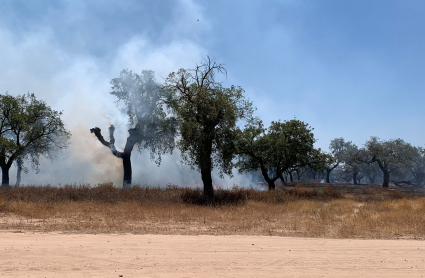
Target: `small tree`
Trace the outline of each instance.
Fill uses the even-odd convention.
[[[407,167],[410,172],[414,178],[415,182],[417,185],[421,185],[425,184],[425,149],[421,147],[414,147],[414,149],[412,159],[408,164]]]
[[[389,188],[390,177],[391,173],[399,169],[404,167],[412,160],[414,153],[414,148],[408,143],[401,139],[390,140],[386,141],[382,141],[377,137],[371,137],[371,139],[366,142],[365,146],[368,158],[362,160],[369,163],[376,162],[381,170],[383,174],[383,188]]]
[[[144,70],[140,75],[127,70],[122,70],[119,77],[111,80],[111,84],[113,85],[111,94],[118,98],[117,105],[123,103],[121,111],[127,115],[130,127],[129,134],[123,152],[118,151],[115,146],[115,141],[114,134],[115,128],[112,124],[109,128],[109,132],[110,142],[106,141],[101,134],[101,129],[96,127],[89,130],[95,135],[101,143],[109,148],[114,156],[122,159],[124,172],[123,183],[123,188],[131,188],[132,178],[131,153],[135,145],[138,145],[138,151],[145,149],[149,150],[151,158],[159,165],[161,160],[161,154],[171,153],[174,147],[174,139],[176,131],[176,122],[174,117],[169,117],[165,109],[164,95],[162,94],[161,87],[155,80],[153,71]]]
[[[290,169],[307,165],[311,162],[311,153],[315,151],[313,145],[315,141],[313,133],[309,125],[299,120],[295,119],[283,122],[272,122],[270,127],[267,130],[259,120],[251,121],[240,134],[238,138],[238,152],[240,155],[237,165],[240,172],[248,172],[260,169],[263,176],[269,187],[269,191],[275,189],[275,181],[281,177],[283,173]],[[273,172],[272,176],[268,175]]]
[[[326,182],[330,184],[330,175],[333,170],[339,166],[342,161],[343,157],[344,154],[346,150],[347,144],[344,139],[344,138],[340,137],[342,138],[336,138],[332,140],[331,141],[329,147],[332,156],[330,157],[328,161],[325,165],[324,167],[326,171]]]
[[[66,148],[71,134],[65,129],[63,121],[61,119],[62,112],[54,111],[42,100],[37,100],[34,94],[13,96],[6,94],[0,96],[0,167],[2,171],[2,186],[9,186],[9,170],[14,161],[18,164],[17,186],[19,186],[20,180],[20,175],[24,161],[29,159],[33,167],[38,171],[39,159],[43,157],[50,159],[54,159],[57,152]]]
[[[180,135],[178,145],[182,153],[183,162],[200,171],[204,187],[204,195],[212,201],[214,195],[211,172],[215,166],[220,170],[221,175],[226,174],[231,175],[235,147],[234,142],[237,121],[251,116],[253,111],[251,103],[244,99],[244,90],[240,87],[233,86],[226,88],[215,79],[218,73],[227,74],[224,66],[207,57],[201,64],[197,64],[195,69],[181,69],[177,72],[171,72],[166,79],[164,89],[169,95],[169,105],[174,111],[178,119]]]
[[[345,146],[345,150],[342,156],[342,160],[344,163],[343,168],[346,175],[351,176],[351,178],[354,184],[358,184],[358,183],[362,177],[362,157],[365,153],[364,151],[359,149],[357,145],[353,144],[350,140],[350,142],[346,142]]]

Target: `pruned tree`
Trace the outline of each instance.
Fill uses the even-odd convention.
[[[97,127],[90,129],[102,144],[110,149],[113,155],[118,158],[122,159],[124,172],[123,183],[123,188],[131,188],[132,180],[131,152],[136,144],[140,153],[144,148],[150,152],[150,157],[159,165],[161,161],[161,155],[167,153],[171,153],[174,147],[174,139],[176,132],[176,119],[168,114],[165,102],[166,98],[161,89],[161,85],[156,82],[153,71],[146,70],[142,71],[140,75],[128,70],[122,70],[119,77],[111,80],[112,88],[111,94],[117,98],[117,105],[123,113],[127,115],[130,128],[128,131],[129,134],[123,151],[118,151],[115,146],[115,138],[114,136],[115,128],[112,124],[109,128],[109,141],[105,140],[101,133],[101,129]]]
[[[251,116],[253,112],[252,104],[244,98],[244,89],[235,85],[228,88],[223,87],[216,79],[216,74],[226,74],[225,66],[208,57],[201,63],[196,65],[195,69],[183,69],[169,74],[165,81],[164,91],[169,93],[169,107],[172,108],[178,120],[180,135],[177,145],[181,151],[183,162],[200,171],[204,187],[204,195],[212,201],[214,195],[211,172],[215,166],[219,169],[221,175],[226,174],[231,175],[233,166],[233,160],[235,153],[234,139],[238,121]]]
[[[315,141],[312,129],[309,125],[299,120],[293,119],[293,120],[281,122],[272,122],[269,128],[265,128],[260,120],[255,120],[248,123],[243,131],[239,133],[237,147],[238,145],[239,160],[237,164],[240,172],[248,172],[260,169],[263,176],[269,187],[269,191],[275,189],[275,181],[281,177],[283,173],[295,167],[305,166],[310,162],[311,154],[314,150],[313,145]]]
[[[383,174],[383,182],[382,186],[385,188],[389,187],[391,173],[399,169],[405,167],[412,160],[414,153],[414,148],[410,144],[399,138],[394,140],[382,141],[377,137],[373,137],[365,143],[365,147],[368,157],[362,160],[369,163],[376,162],[381,170]]]
[[[34,94],[30,94],[14,96],[8,94],[0,95],[0,167],[2,171],[2,186],[9,186],[9,169],[16,160],[18,168],[16,185],[19,187],[24,161],[29,160],[34,169],[39,170],[39,160],[43,157],[53,160],[56,154],[67,147],[70,136],[70,132],[66,130],[63,122],[61,118],[62,113],[51,109],[44,101],[38,100]]]

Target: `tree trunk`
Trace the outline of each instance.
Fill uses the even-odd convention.
[[[131,156],[131,152],[130,154],[126,154],[124,153],[122,157],[124,173],[123,182],[123,189],[130,188],[131,188],[132,184],[132,175]]]
[[[293,182],[293,178],[291,170],[290,172],[289,170],[290,182]]]
[[[273,190],[275,189],[275,185],[274,180],[269,178],[268,172],[266,168],[265,168],[263,164],[261,164],[261,171],[263,176],[265,180],[268,184],[269,188],[269,190]]]
[[[326,169],[326,183],[330,183],[330,176],[331,170],[330,169]]]
[[[390,172],[386,170],[387,171],[383,171],[384,177],[382,187],[385,188],[389,188],[390,176]]]
[[[374,158],[373,157],[373,161],[376,161],[383,174],[383,182],[382,187],[385,188],[389,188],[390,176],[390,171],[388,171],[388,165],[385,165],[381,160]]]
[[[273,180],[271,179],[270,178],[267,182],[269,187],[269,190],[275,190],[275,184]]]
[[[20,185],[21,180],[22,166],[22,161],[18,156],[17,162],[16,160],[17,166],[17,178],[16,182],[15,187],[19,187]]]
[[[203,182],[204,188],[204,196],[206,196],[210,202],[211,201],[214,200],[214,192],[212,182],[211,169],[209,168],[207,169],[201,169],[201,177]]]
[[[297,180],[300,181],[301,175],[300,176],[300,172],[297,168],[296,172],[297,176]]]
[[[204,188],[204,196],[208,198],[209,202],[214,200],[214,192],[212,182],[212,177],[211,173],[212,169],[212,158],[211,160],[212,149],[213,139],[211,138],[207,138],[203,143],[204,149],[201,150],[200,155],[200,163],[201,177],[203,182]]]
[[[2,186],[9,186],[9,171],[10,167],[4,166],[6,167],[1,167],[2,173]]]
[[[123,189],[132,187],[132,174],[131,157],[131,153],[133,149],[135,144],[137,144],[137,142],[139,135],[137,130],[135,129],[130,129],[128,131],[130,135],[127,139],[125,147],[123,152],[121,156],[123,160],[124,177],[123,178]]]
[[[122,159],[123,163],[124,174],[123,181],[123,189],[127,188],[131,188],[132,184],[132,176],[131,157],[131,153],[133,149],[135,144],[137,144],[139,138],[139,134],[137,129],[132,129],[128,130],[130,135],[127,139],[127,141],[123,152],[117,151],[114,144],[115,143],[114,134],[115,127],[112,124],[109,128],[110,142],[105,141],[101,133],[101,129],[96,127],[97,128],[90,129],[91,133],[94,133],[95,135],[102,144],[106,146],[111,150],[112,154],[118,158]]]
[[[357,172],[353,172],[352,179],[353,177],[353,182],[356,186],[357,184]]]

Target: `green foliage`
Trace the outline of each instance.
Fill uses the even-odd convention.
[[[169,107],[173,109],[178,119],[180,135],[178,146],[182,153],[182,158],[185,163],[201,171],[205,188],[207,184],[209,197],[213,196],[211,181],[211,172],[214,167],[218,168],[221,174],[231,174],[235,149],[235,138],[237,127],[237,122],[241,119],[252,116],[253,109],[251,103],[244,98],[244,91],[241,87],[233,86],[226,88],[215,79],[217,73],[226,73],[225,68],[208,57],[193,69],[180,69],[179,71],[170,73],[165,82],[164,91],[168,93]]]
[[[415,153],[415,148],[408,143],[403,140],[399,138],[394,140],[382,141],[377,137],[371,137],[371,139],[366,142],[364,151],[366,159],[362,159],[369,163],[376,162],[381,170],[384,178],[383,183],[383,187],[389,187],[390,177],[391,173],[402,169],[408,167],[409,163],[411,163]]]
[[[272,122],[270,127],[266,130],[260,120],[256,119],[249,122],[243,131],[240,131],[238,139],[238,152],[240,155],[237,165],[240,172],[250,172],[260,169],[270,188],[274,188],[274,182],[286,171],[291,168],[308,165],[311,161],[312,155],[318,157],[317,149],[316,151],[313,146],[315,141],[312,129],[307,123],[294,119],[289,121],[279,122]],[[276,175],[269,177],[269,169]]]
[[[377,137],[371,137],[371,139],[365,143],[365,150],[368,157],[369,161],[373,162],[377,162],[380,168],[391,172],[397,169],[404,167],[411,161],[415,153],[415,149],[410,144],[399,138],[394,140],[382,141]]]
[[[322,171],[327,169],[331,163],[333,163],[335,158],[330,154],[323,152],[320,148],[318,149],[314,149],[310,152],[308,157],[307,159],[307,163],[304,165],[297,166],[297,168],[302,167],[308,166],[311,169],[315,171]]]
[[[408,168],[411,173],[414,177],[417,184],[425,184],[425,149],[421,147],[414,147],[414,150],[413,157],[410,163],[408,163]]]
[[[40,156],[53,159],[58,151],[67,147],[70,134],[65,128],[61,118],[62,113],[51,109],[43,100],[37,100],[34,94],[12,96],[7,94],[3,95],[0,94],[0,166],[4,172],[9,170],[13,162],[19,158],[21,161],[30,160],[34,168],[38,170]]]

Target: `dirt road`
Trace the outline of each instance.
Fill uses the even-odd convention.
[[[203,277],[379,277],[425,277],[425,241],[399,240],[353,240],[268,237],[260,236],[179,236],[161,235],[69,234],[47,233],[20,233],[0,232],[0,277]]]

